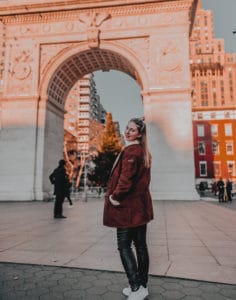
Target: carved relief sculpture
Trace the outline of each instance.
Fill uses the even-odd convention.
[[[53,57],[55,57],[58,53],[66,48],[67,48],[74,44],[61,43],[63,44],[55,44],[45,45],[41,45],[40,50],[40,77],[42,77],[44,72],[47,65]]]
[[[167,43],[161,46],[160,51],[158,57],[160,67],[159,74],[159,83],[162,84],[171,83],[175,83],[179,81],[179,76],[183,71],[183,62],[181,57],[181,53],[180,49],[177,44],[173,41],[167,41]]]
[[[91,48],[95,48],[99,47],[99,40],[100,30],[99,28],[102,23],[106,20],[110,18],[110,14],[106,13],[99,13],[91,12],[93,13],[80,14],[79,19],[80,22],[84,23],[87,27],[87,36],[88,46]]]
[[[37,45],[30,42],[29,43],[25,42],[26,45],[13,43],[9,45],[10,57],[9,64],[9,68],[8,76],[10,77],[7,82],[8,82],[7,90],[9,94],[27,94],[32,91],[34,86],[33,81],[33,73],[32,71],[34,67],[34,62],[35,48]]]

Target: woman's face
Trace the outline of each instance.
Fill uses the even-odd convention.
[[[141,138],[141,134],[139,133],[137,125],[133,122],[129,122],[126,128],[124,133],[125,137],[126,140],[130,142],[137,140],[140,136]]]

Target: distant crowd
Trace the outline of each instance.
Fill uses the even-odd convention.
[[[221,178],[218,179],[220,180],[212,182],[211,191],[214,195],[214,196],[218,196],[218,201],[221,202],[232,202],[232,198],[233,184],[231,180],[229,178],[225,181]],[[205,196],[205,192],[207,188],[205,182],[201,181],[199,185],[199,188],[200,196]]]

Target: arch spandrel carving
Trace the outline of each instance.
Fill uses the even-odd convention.
[[[38,65],[38,54],[39,52],[37,43],[31,40],[23,40],[19,41],[10,41],[7,47],[7,51],[8,61],[6,65],[6,70],[5,74],[6,84],[4,94],[10,96],[15,95],[26,96],[37,93],[37,84],[38,75],[35,69]]]
[[[73,44],[63,43],[59,44],[42,44],[40,47],[40,80],[43,76],[45,71],[45,69],[52,59],[58,55],[62,50],[69,48],[73,46]]]
[[[159,43],[158,49],[157,52],[157,63],[159,67],[158,70],[157,80],[157,84],[161,86],[169,86],[175,84],[173,85],[180,83],[180,77],[182,81],[182,79],[184,71],[184,60],[182,51],[178,41],[179,40],[167,40]]]
[[[142,59],[142,63],[146,70],[148,71],[150,68],[150,41],[149,36],[145,37],[141,37],[125,39],[122,39],[118,42],[124,45],[129,49],[133,51],[137,57],[141,57]]]

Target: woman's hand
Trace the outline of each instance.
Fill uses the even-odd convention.
[[[119,201],[113,199],[111,194],[109,197],[109,199],[110,203],[114,206],[119,206],[120,205]]]

